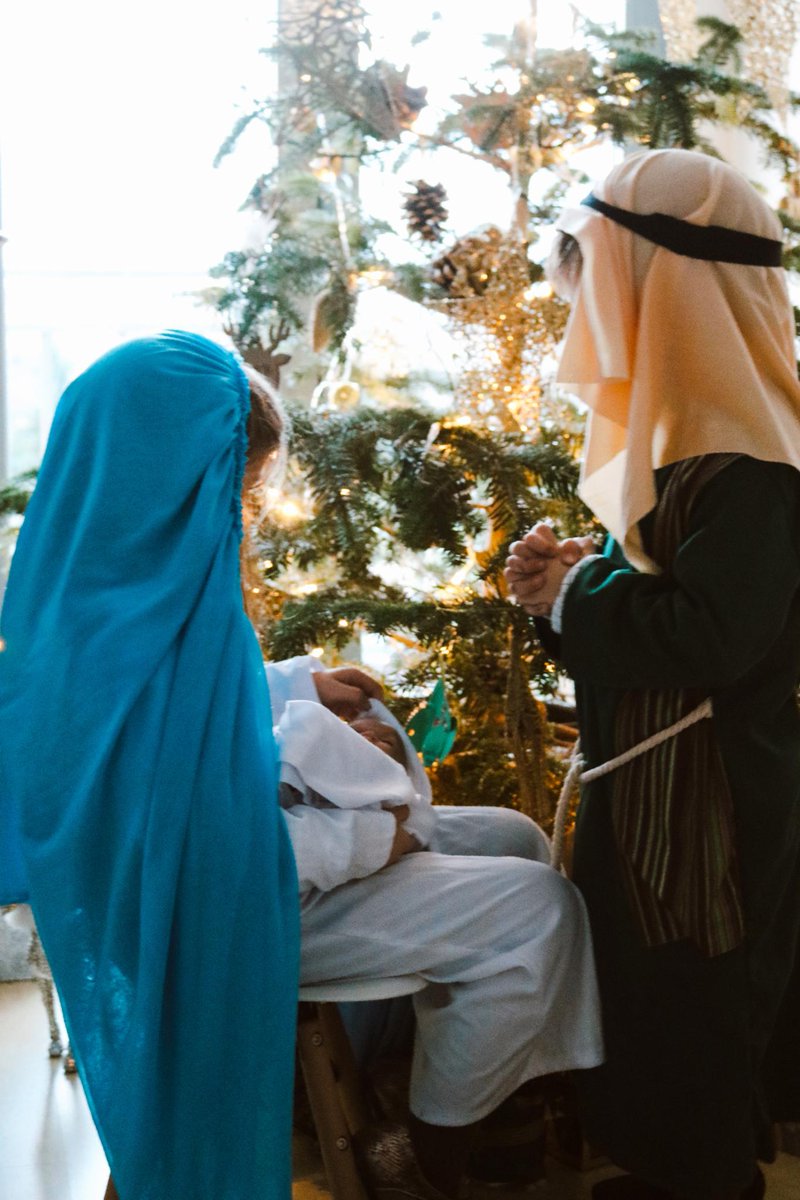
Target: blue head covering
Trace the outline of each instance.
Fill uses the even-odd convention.
[[[104,356],[70,386],[59,403],[39,478],[19,537],[1,617],[5,650],[0,656],[0,901],[30,900],[60,995],[84,1087],[122,1200],[285,1200],[290,1194],[291,1107],[298,950],[297,885],[290,846],[276,798],[277,775],[266,681],[255,637],[243,611],[239,578],[240,502],[250,397],[246,377],[234,355],[199,336],[172,331],[125,345]]]

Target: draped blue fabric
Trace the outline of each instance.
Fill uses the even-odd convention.
[[[277,799],[277,773],[266,681],[255,636],[243,611],[239,578],[240,504],[249,399],[246,377],[233,354],[195,334],[172,331],[126,344],[101,358],[66,390],[58,406],[39,478],[18,540],[1,617],[5,650],[0,656],[0,833],[0,899],[11,903],[28,895],[59,990],[79,1071],[122,1200],[287,1200],[290,1194],[291,1108],[299,928],[295,866]]]

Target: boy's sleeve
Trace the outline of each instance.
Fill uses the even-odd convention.
[[[321,809],[302,804],[297,804],[283,809],[294,854],[301,893],[313,888],[328,891],[345,883],[371,875],[382,868],[389,858],[397,826],[395,819],[388,811]]]
[[[273,726],[278,724],[289,701],[294,700],[306,700],[319,703],[317,692],[313,680],[313,674],[324,669],[317,658],[307,655],[276,662],[264,662],[270,696]]]

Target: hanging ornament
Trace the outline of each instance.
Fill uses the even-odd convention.
[[[536,271],[528,259],[527,243],[517,229],[505,234],[494,226],[483,232],[461,240],[433,264],[435,277],[447,294],[437,307],[448,316],[456,341],[461,367],[454,390],[454,408],[478,427],[511,432],[533,432],[537,428],[542,390],[543,360],[552,352],[563,334],[568,307],[554,295],[549,285],[532,282]]]
[[[291,361],[291,355],[285,353],[275,354],[280,344],[290,336],[291,328],[286,320],[282,319],[269,327],[269,344],[265,347],[261,340],[238,346],[244,360],[267,379],[277,389],[280,385],[280,370]],[[224,331],[235,340],[234,331],[228,326]]]
[[[504,89],[496,89],[486,93],[476,92],[452,96],[459,106],[459,121],[464,132],[479,150],[486,152],[513,146],[517,143],[520,129],[519,99],[511,95]]]
[[[483,295],[486,291],[498,264],[498,252],[503,239],[503,232],[497,226],[488,226],[484,230],[460,239],[432,264],[433,281],[444,289],[451,299],[464,299]]]
[[[310,409],[325,412],[346,412],[354,408],[359,404],[361,396],[361,386],[350,378],[343,379],[337,378],[332,374],[319,383],[313,391],[310,402]]]
[[[700,33],[696,23],[698,17],[696,0],[660,0],[659,7],[660,22],[664,38],[666,58],[672,61],[687,62],[694,58],[700,46]]]
[[[440,184],[431,185],[423,180],[418,180],[412,185],[416,191],[407,194],[403,205],[411,234],[421,237],[424,241],[437,242],[442,239],[442,227],[448,218],[448,211],[444,204],[446,197],[445,188]]]
[[[449,707],[443,680],[439,678],[426,704],[413,715],[408,724],[406,731],[414,747],[421,753],[423,762],[426,767],[434,766],[447,757],[453,746],[457,732],[457,726]]]
[[[359,384],[352,380],[342,380],[337,383],[331,384],[329,388],[328,395],[330,406],[337,411],[347,411],[357,406],[361,395],[361,389]]]
[[[387,140],[396,140],[403,131],[412,127],[422,109],[427,105],[427,87],[410,87],[407,81],[410,68],[406,66],[402,72],[389,63],[378,61],[364,71],[361,78],[361,89],[364,106],[363,118],[372,136]]]
[[[337,277],[332,279],[327,288],[318,294],[313,301],[310,322],[312,347],[315,353],[320,353],[332,345],[340,344],[351,322],[354,301],[347,282]]]
[[[742,34],[745,77],[761,85],[767,93],[771,104],[783,116],[787,113],[789,101],[788,72],[791,58],[800,27],[800,3],[796,0],[729,0],[730,18]]]

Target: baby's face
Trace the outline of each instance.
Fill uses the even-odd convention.
[[[374,717],[358,717],[351,723],[351,727],[359,734],[404,767],[407,765],[405,751],[401,738],[394,728]]]

